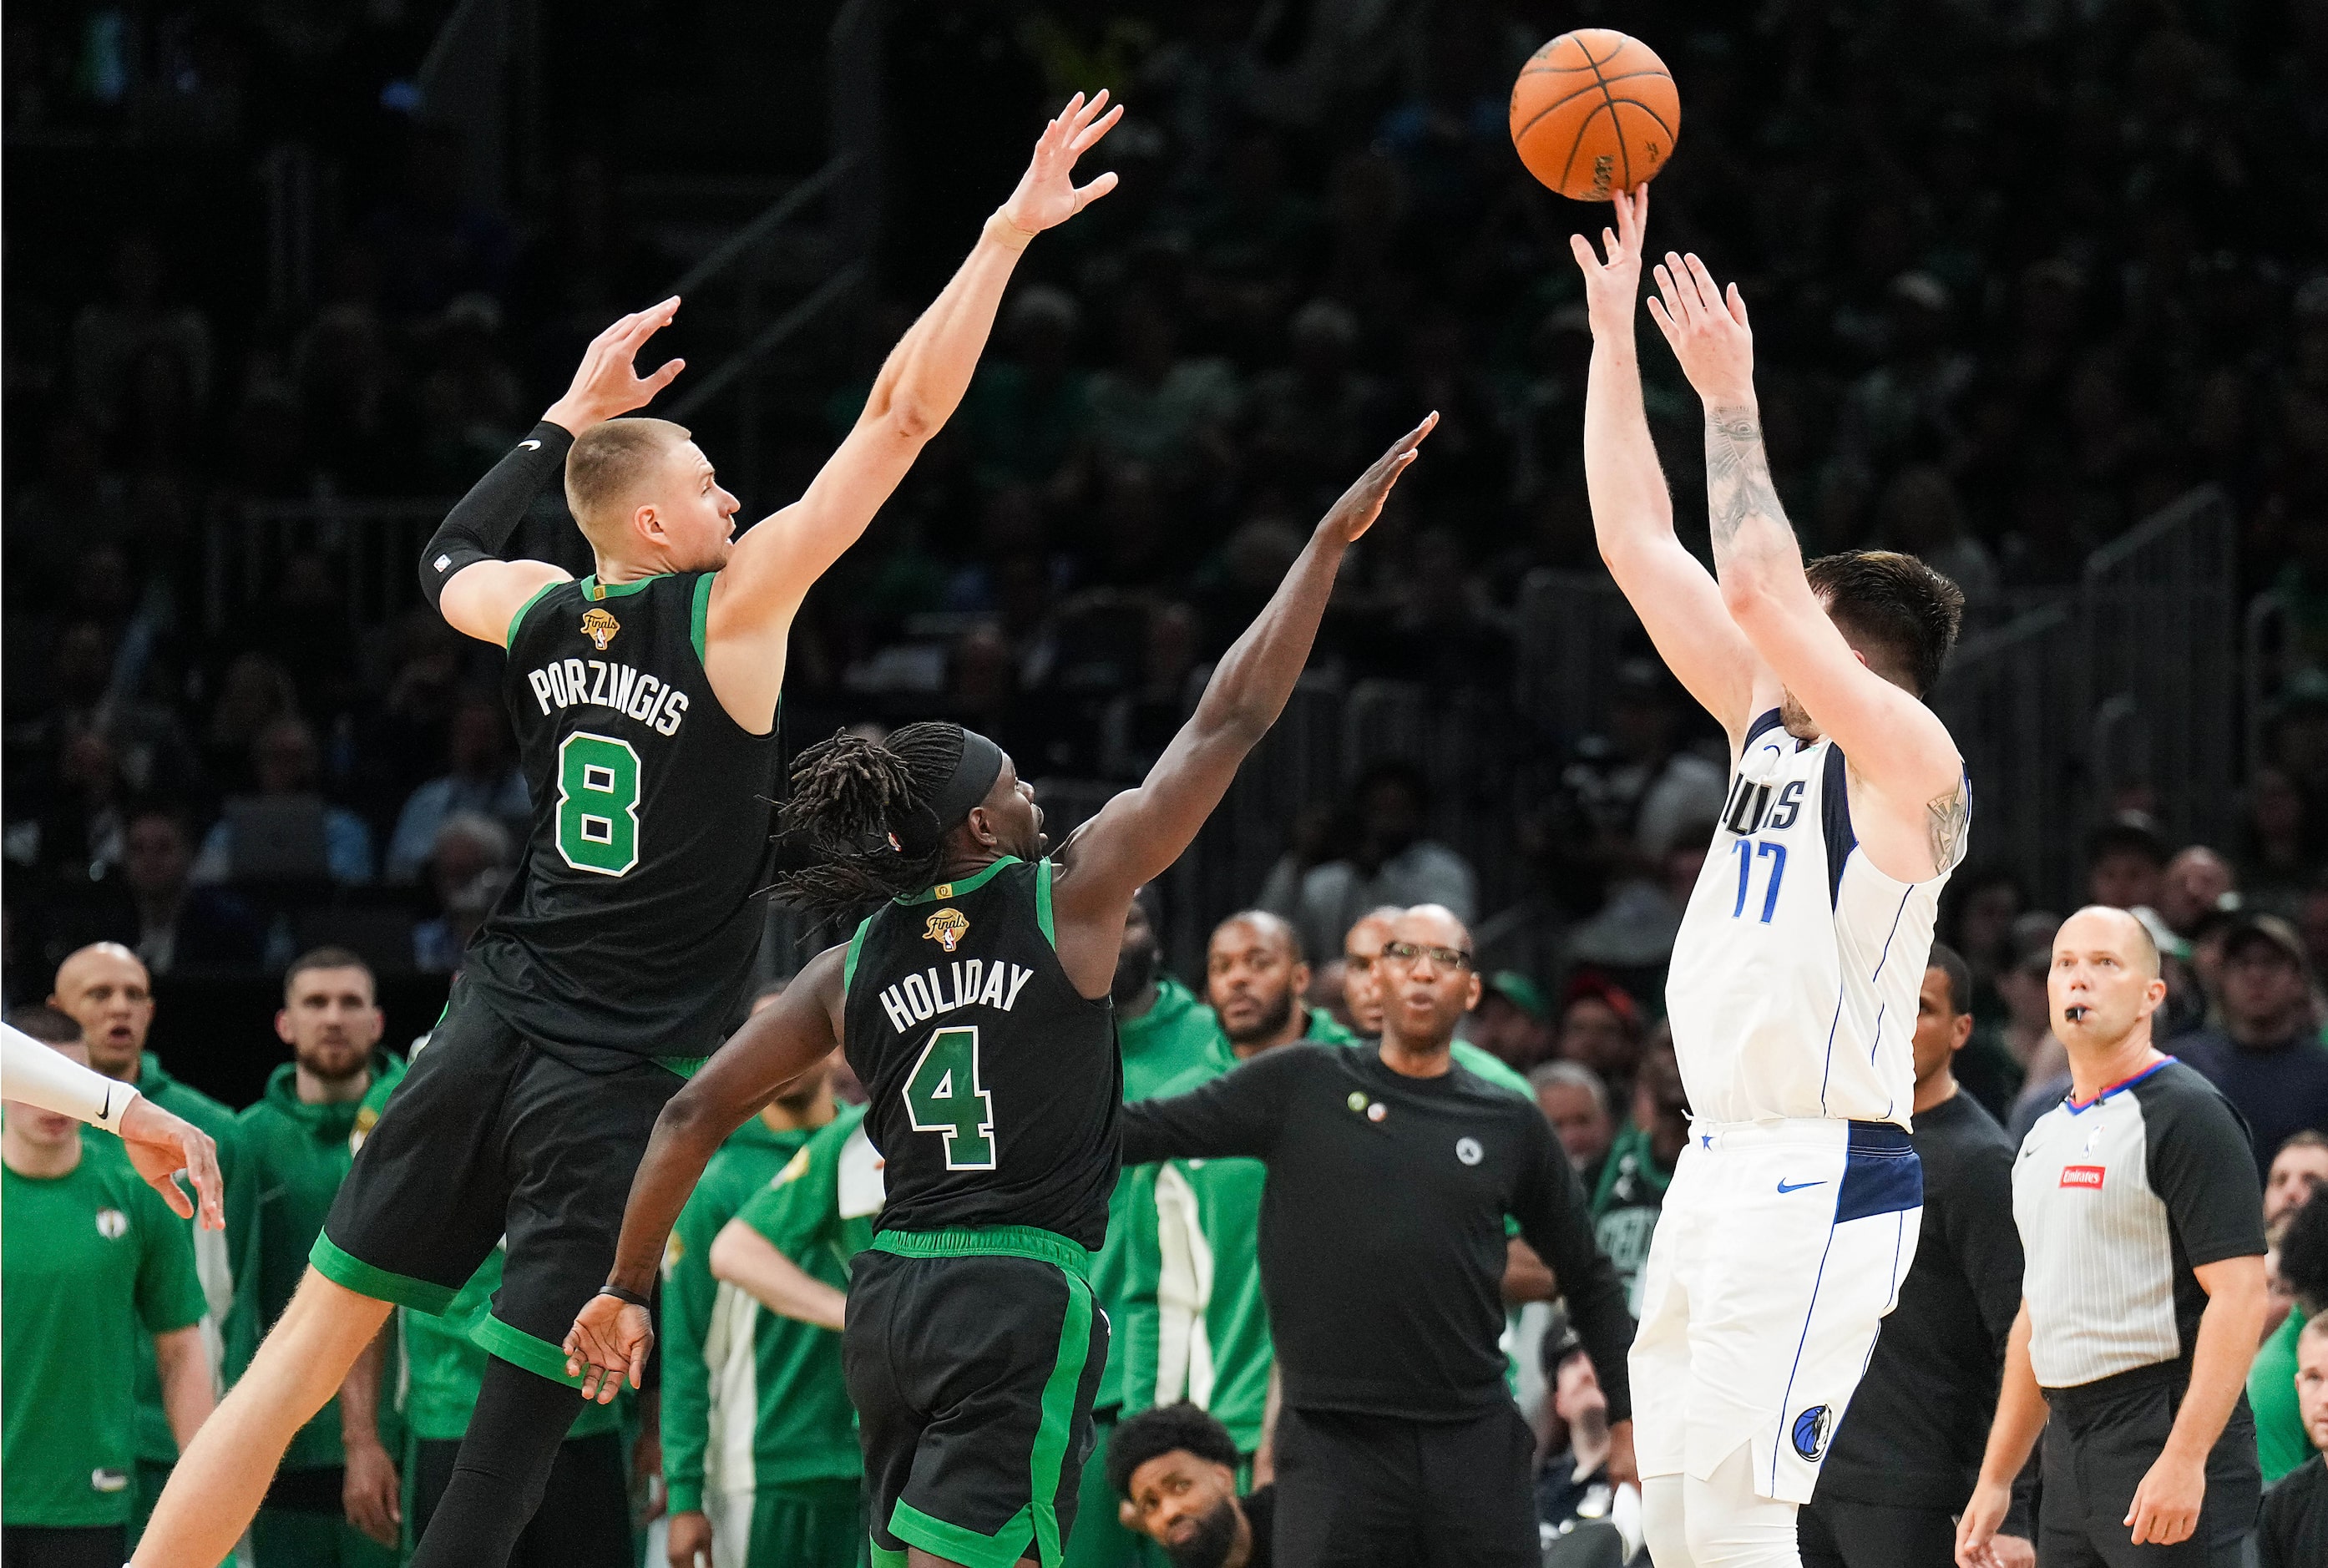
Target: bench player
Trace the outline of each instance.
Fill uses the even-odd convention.
[[[1805,563],[1770,478],[1758,418],[1747,309],[1734,284],[1724,293],[1696,258],[1667,254],[1647,307],[1704,402],[1713,576],[1680,542],[1643,407],[1634,325],[1648,199],[1619,192],[1601,254],[1576,236],[1594,342],[1583,424],[1588,486],[1601,553],[1668,666],[1728,733],[1733,764],[1727,803],[1678,934],[1668,974],[1668,1012],[1694,1121],[1645,1268],[1642,1318],[1630,1358],[1648,1545],[1660,1566],[1797,1564],[1796,1522],[1918,1242],[1922,1181],[1907,1133],[1913,1094],[1912,1036],[1939,891],[1965,852],[1970,801],[1958,754],[1943,723],[1925,704],[1958,627],[1962,594],[1911,556],[1859,550]]]

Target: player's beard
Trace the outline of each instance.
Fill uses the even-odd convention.
[[[1175,1568],[1221,1568],[1235,1542],[1238,1515],[1233,1501],[1225,1497],[1216,1508],[1202,1517],[1184,1541],[1164,1546],[1165,1554]]]
[[[1787,733],[1799,740],[1813,741],[1820,738],[1821,731],[1813,718],[1791,692],[1782,692],[1780,713],[1783,727]]]
[[[1290,985],[1280,992],[1275,1002],[1249,1028],[1230,1035],[1232,1045],[1246,1045],[1271,1038],[1283,1029],[1291,1019],[1294,1006],[1294,996]]]

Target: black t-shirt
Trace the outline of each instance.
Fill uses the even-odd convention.
[[[593,577],[549,585],[512,620],[503,687],[533,807],[532,827],[516,875],[468,950],[464,971],[499,1014],[547,1048],[586,1047],[656,1057],[702,1057],[715,1049],[736,1010],[764,929],[770,808],[779,756],[775,733],[757,737],[738,727],[712,693],[702,663],[706,609],[716,574],[676,574],[602,587]]]
[[[2258,1534],[2260,1568],[2316,1568],[2328,1562],[2328,1466],[2321,1456],[2315,1455],[2273,1486],[2264,1498]]]
[[[845,1053],[869,1095],[864,1131],[883,1159],[887,1195],[876,1229],[921,1232],[1018,1225],[1045,1229],[1096,1251],[1104,1241],[1110,1195],[1117,1179],[1122,1072],[1112,1000],[1083,998],[1059,962],[1052,941],[1049,860],[1032,865],[1008,856],[973,875],[883,906],[859,927],[845,959]]]
[[[1239,1499],[1239,1505],[1247,1521],[1251,1535],[1251,1545],[1245,1568],[1272,1568],[1273,1562],[1273,1530],[1275,1491],[1272,1483],[1258,1488]]]
[[[1906,1507],[1959,1510],[1976,1479],[1995,1404],[2005,1345],[2022,1298],[2023,1253],[2012,1211],[2013,1149],[1998,1123],[1968,1093],[1915,1113],[1911,1140],[1923,1169],[1924,1198],[1918,1250],[1820,1473],[1818,1497]]]
[[[1262,1278],[1286,1403],[1297,1408],[1425,1419],[1466,1417],[1507,1398],[1500,1347],[1507,1214],[1560,1278],[1571,1315],[1607,1394],[1612,1421],[1629,1415],[1627,1360],[1633,1328],[1614,1269],[1595,1243],[1587,1207],[1564,1153],[1538,1108],[1457,1065],[1440,1077],[1409,1078],[1389,1069],[1374,1051],[1300,1043],[1264,1053],[1187,1094],[1139,1103],[1123,1110],[1125,1163],[1244,1155],[1268,1166],[1258,1234]]]
[[[2173,1042],[2174,1053],[2216,1084],[2247,1121],[2253,1135],[2255,1158],[2259,1175],[2267,1175],[2271,1159],[2289,1136],[2303,1130],[2328,1132],[2328,1051],[2309,1029],[2265,1049],[2242,1047],[2220,1032],[2205,1031],[2180,1037]]]

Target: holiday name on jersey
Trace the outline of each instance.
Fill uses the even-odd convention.
[[[526,674],[544,716],[558,709],[579,705],[606,708],[642,722],[665,737],[672,736],[682,722],[690,702],[686,694],[625,663],[570,658],[553,660]]]
[[[933,967],[885,988],[879,994],[879,1001],[896,1029],[902,1035],[937,1015],[975,1004],[991,1007],[1010,1012],[1022,988],[1033,974],[1031,968],[971,958],[951,963],[951,998],[939,969]]]

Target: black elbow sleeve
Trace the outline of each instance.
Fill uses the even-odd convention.
[[[424,548],[418,564],[419,588],[432,608],[438,606],[444,586],[461,570],[478,561],[498,559],[544,486],[559,478],[574,437],[560,427],[544,420],[477,482],[454,507]]]

